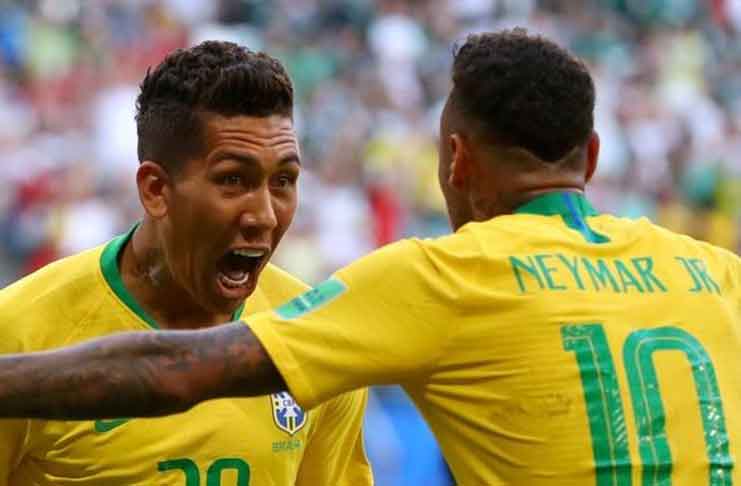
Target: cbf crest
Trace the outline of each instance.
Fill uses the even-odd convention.
[[[270,395],[274,421],[277,427],[291,435],[293,435],[302,428],[306,424],[308,417],[308,413],[299,406],[291,395],[287,391]]]

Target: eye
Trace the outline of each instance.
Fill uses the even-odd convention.
[[[242,175],[237,174],[229,174],[222,177],[220,182],[224,185],[230,186],[241,185],[243,181]]]
[[[286,174],[282,174],[277,177],[275,183],[277,187],[282,188],[288,188],[292,186],[296,183],[297,176]]]

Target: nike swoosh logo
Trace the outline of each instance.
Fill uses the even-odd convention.
[[[126,423],[132,419],[122,418],[121,419],[103,420],[95,420],[94,425],[95,432],[100,433],[105,433],[110,431]]]

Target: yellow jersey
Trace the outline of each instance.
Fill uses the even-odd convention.
[[[337,394],[372,384],[400,383],[429,422],[459,485],[611,485],[729,485],[741,482],[738,461],[741,436],[741,259],[732,253],[655,226],[645,219],[631,220],[599,214],[578,193],[556,192],[539,196],[512,214],[466,225],[452,235],[433,240],[407,240],[389,246],[344,268],[328,281],[273,311],[246,320],[271,356],[298,402],[309,408]]]
[[[347,393],[310,412],[298,406],[288,393],[248,399],[223,399],[206,402],[182,414],[161,418],[104,420],[71,422],[31,420],[0,420],[0,486],[155,486],[369,485],[373,482],[363,448],[361,429],[366,393]],[[116,332],[151,330],[157,326],[126,290],[118,270],[118,256],[132,232],[105,245],[52,264],[0,291],[0,352],[27,352],[62,346]],[[240,311],[243,316],[271,308],[308,287],[276,267],[269,265],[262,271],[257,288]]]

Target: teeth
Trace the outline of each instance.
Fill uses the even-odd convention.
[[[243,276],[238,279],[234,279],[223,273],[220,273],[220,277],[225,286],[232,288],[242,286],[248,282],[250,276],[250,272],[244,272]]]
[[[265,250],[240,249],[233,250],[233,254],[240,256],[257,258],[261,257],[265,254]]]

